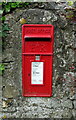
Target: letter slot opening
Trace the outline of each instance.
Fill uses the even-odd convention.
[[[50,41],[52,39],[50,38],[46,37],[48,38],[38,37],[39,38],[35,37],[25,37],[25,41]]]

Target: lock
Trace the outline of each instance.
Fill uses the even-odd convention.
[[[40,55],[36,55],[35,58],[35,60],[40,60]]]

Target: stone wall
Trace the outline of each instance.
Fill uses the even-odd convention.
[[[76,88],[75,89],[76,83],[76,72],[75,74],[76,68],[75,69],[76,63],[75,59],[76,45],[76,17],[74,16],[75,17],[71,19],[67,16],[71,13],[71,14],[74,14],[74,10],[70,9],[65,2],[61,3],[57,3],[53,2],[45,3],[32,3],[25,9],[17,9],[15,10],[11,13],[6,15],[6,19],[5,23],[9,25],[10,29],[8,35],[5,39],[4,43],[3,56],[3,64],[5,65],[5,69],[3,74],[2,85],[2,101],[3,103],[2,108],[2,112],[1,117],[10,118],[71,118],[76,118],[76,92],[75,94]],[[26,19],[26,24],[50,24],[54,25],[54,32],[55,30],[54,39],[54,47],[53,68],[53,93],[52,97],[46,97],[48,98],[42,97],[22,97],[22,75],[21,70],[22,72],[21,66],[22,62],[21,55],[22,57],[21,45],[22,47],[21,34],[22,36],[21,29],[22,25],[20,22],[21,17],[22,18]],[[68,11],[67,12],[67,7],[69,8]]]

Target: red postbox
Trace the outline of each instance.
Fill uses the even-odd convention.
[[[53,51],[54,35],[54,29],[53,25],[37,24],[24,24],[22,27],[22,84],[23,96],[32,97],[47,97],[52,96],[52,67],[53,63],[52,61],[53,55]]]

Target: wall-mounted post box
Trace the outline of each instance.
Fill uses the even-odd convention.
[[[22,82],[23,96],[29,96],[27,97],[34,96],[43,97],[47,97],[52,96],[52,67],[53,63],[52,61],[53,55],[53,51],[54,35],[54,29],[53,25],[37,24],[24,24],[22,27]]]

